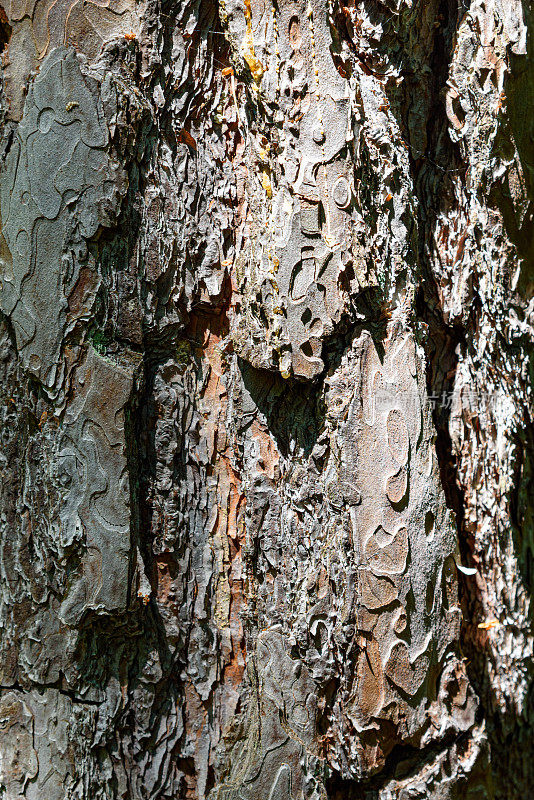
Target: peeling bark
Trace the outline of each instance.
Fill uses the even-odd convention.
[[[0,786],[7,800],[157,800],[383,800],[528,797],[534,785],[531,616],[534,437],[532,423],[534,107],[533,16],[527,0],[219,0],[71,3],[44,1],[0,8],[1,83],[0,260]]]

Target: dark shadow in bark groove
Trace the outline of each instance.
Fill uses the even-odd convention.
[[[377,800],[390,781],[401,781],[419,776],[424,767],[429,766],[454,743],[460,751],[467,752],[471,745],[471,738],[468,732],[456,738],[452,734],[433,746],[421,749],[408,744],[396,745],[386,758],[385,763],[379,774],[360,782],[343,779],[336,773],[326,780],[325,787],[328,800]],[[457,782],[447,796],[447,800],[489,800],[488,795],[478,785],[471,787],[465,779]],[[479,774],[481,785],[485,776]]]
[[[272,433],[281,454],[286,457],[292,454],[295,447],[303,451],[305,457],[310,454],[317,439],[323,422],[322,412],[319,407],[320,383],[303,383],[290,379],[284,380],[278,373],[253,367],[247,362],[239,357],[238,361],[243,380],[243,385],[260,413],[265,417],[268,429]]]
[[[384,341],[387,329],[387,319],[382,315],[381,292],[377,287],[363,290],[355,299],[353,311],[345,316],[338,324],[335,331],[323,345],[322,357],[325,364],[323,371],[317,380],[305,382],[293,378],[283,379],[277,371],[256,368],[242,358],[237,358],[244,386],[255,406],[265,418],[268,428],[275,440],[280,453],[286,458],[295,455],[295,447],[305,458],[310,455],[324,426],[323,394],[325,378],[339,367],[344,354],[350,349],[353,340],[365,330],[370,334],[380,360],[384,357]]]
[[[3,8],[0,5],[0,53],[6,50],[6,48],[9,43],[11,36],[12,32],[12,28],[8,21],[7,17]]]

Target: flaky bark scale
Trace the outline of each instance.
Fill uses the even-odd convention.
[[[0,587],[0,785],[6,799],[317,800],[321,798],[520,798],[532,789],[532,522],[533,154],[532,13],[526,1],[362,0],[188,0],[174,5],[128,0],[75,4],[48,2],[6,7],[0,15],[3,58],[0,199],[1,422]]]

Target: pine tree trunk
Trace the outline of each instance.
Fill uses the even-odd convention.
[[[79,3],[32,1],[1,10],[2,92],[0,283],[0,571],[0,795],[7,800],[328,800],[527,799],[534,791],[534,725],[531,592],[534,539],[534,439],[532,396],[534,320],[534,16],[527,0],[266,0],[111,0]]]

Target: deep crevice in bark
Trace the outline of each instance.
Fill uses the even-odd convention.
[[[0,6],[0,54],[4,51],[8,45],[12,34],[12,27],[9,23],[8,18],[2,6]]]
[[[378,796],[379,791],[386,788],[390,781],[402,781],[411,777],[415,777],[426,767],[438,760],[440,756],[447,754],[453,743],[461,750],[468,750],[473,735],[469,732],[454,736],[448,735],[434,745],[421,749],[408,744],[396,745],[386,758],[385,764],[377,775],[360,782],[353,780],[345,780],[337,774],[333,774],[325,783],[328,800],[368,800]]]

